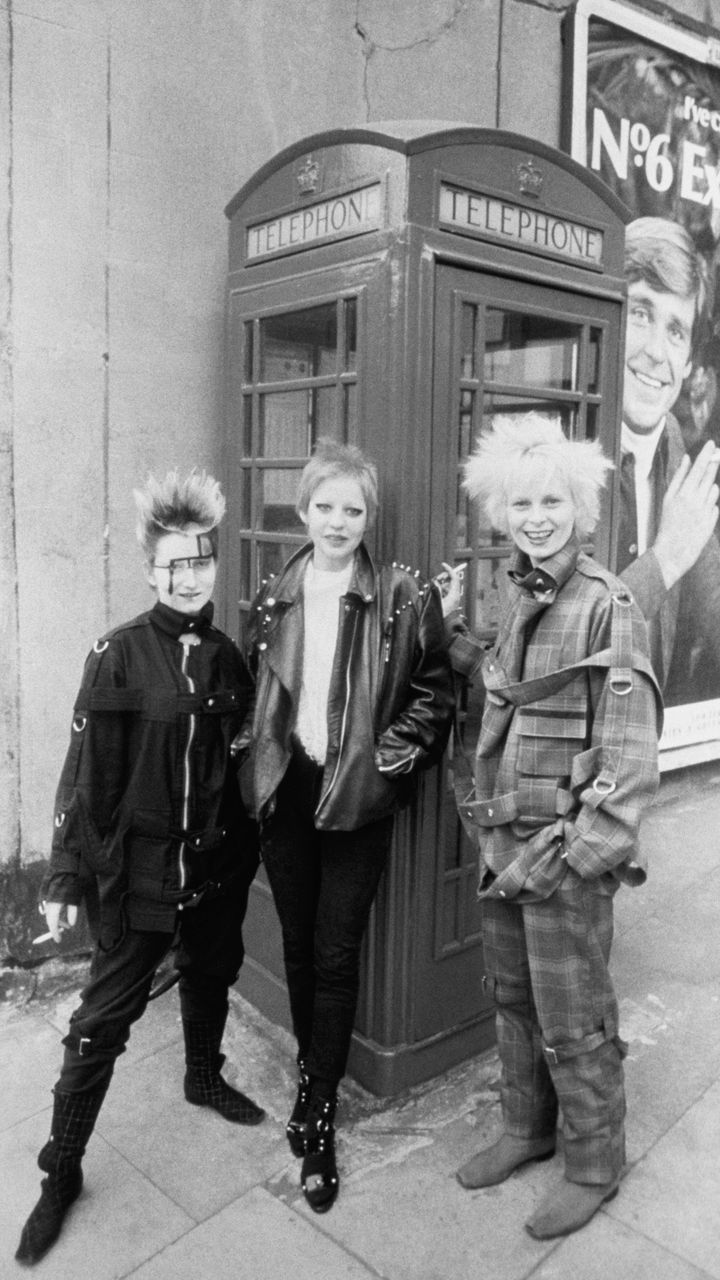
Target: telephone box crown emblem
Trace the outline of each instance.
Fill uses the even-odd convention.
[[[531,157],[520,163],[517,168],[520,192],[537,197],[540,195],[544,180],[544,175],[541,169],[536,166]]]
[[[316,191],[320,183],[320,167],[319,162],[312,157],[312,155],[308,155],[302,165],[297,172],[296,177],[297,183],[302,193],[312,193]]]

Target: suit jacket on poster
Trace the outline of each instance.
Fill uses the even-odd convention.
[[[665,586],[656,556],[651,548],[622,570],[621,577],[630,589],[648,624],[651,656],[661,688],[665,685],[672,661],[680,607],[690,620],[689,630],[693,638],[703,640],[712,653],[717,647],[720,630],[720,544],[713,533],[693,567],[668,591]],[[675,473],[686,451],[679,425],[673,415],[668,415],[665,428],[668,452],[664,490]]]

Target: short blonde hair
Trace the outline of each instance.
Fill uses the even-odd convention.
[[[602,452],[597,441],[571,441],[565,435],[558,421],[533,412],[523,415],[496,418],[489,432],[480,436],[475,450],[465,466],[464,487],[471,497],[478,500],[484,509],[492,526],[503,534],[508,532],[507,499],[510,482],[527,463],[542,463],[558,472],[568,486],[575,508],[575,529],[582,538],[595,528],[599,517],[600,491],[613,464]]]
[[[136,535],[147,561],[152,563],[159,539],[169,533],[184,533],[191,525],[209,536],[213,555],[217,558],[218,544],[218,527],[225,513],[226,503],[218,481],[204,470],[194,468],[185,478],[181,478],[176,470],[169,471],[161,481],[149,474],[143,488],[133,491],[137,512]]]
[[[333,478],[346,477],[355,480],[363,495],[367,511],[367,527],[372,526],[378,506],[378,477],[376,465],[366,457],[357,446],[338,442],[329,437],[320,437],[317,442],[313,455],[302,471],[297,496],[296,509],[303,521],[313,493],[323,481]]]

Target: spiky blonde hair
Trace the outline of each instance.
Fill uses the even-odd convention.
[[[177,470],[169,471],[162,480],[149,474],[144,487],[133,491],[137,511],[136,536],[147,560],[152,562],[159,539],[169,533],[184,533],[189,526],[195,526],[210,537],[214,555],[217,555],[218,538],[217,529],[225,513],[226,503],[218,481],[204,470],[193,468],[185,478],[181,478]]]
[[[470,496],[480,502],[492,526],[502,533],[508,533],[507,498],[510,481],[531,466],[557,471],[569,488],[576,511],[575,529],[582,538],[595,529],[599,516],[600,494],[608,471],[614,467],[596,441],[571,441],[564,434],[559,422],[533,411],[522,415],[496,418],[490,431],[480,436],[475,450],[464,467],[464,487]]]

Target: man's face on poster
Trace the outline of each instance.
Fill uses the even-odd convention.
[[[640,434],[650,433],[672,408],[692,367],[691,354],[692,332],[696,308],[696,298],[656,290],[643,280],[631,282],[628,289],[628,314],[626,334],[623,404],[623,420],[630,429]]]

